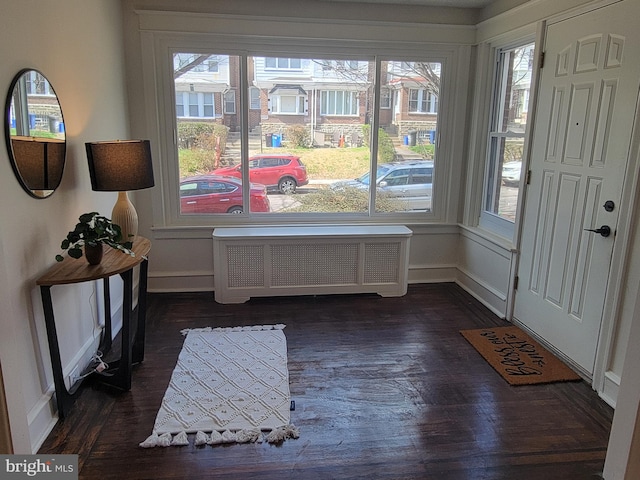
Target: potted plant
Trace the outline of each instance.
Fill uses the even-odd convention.
[[[84,253],[87,259],[90,264],[99,264],[102,257],[102,248],[105,244],[126,254],[133,256],[135,255],[132,250],[132,242],[121,242],[122,238],[122,233],[119,225],[112,223],[112,221],[96,212],[89,212],[81,215],[73,231],[69,232],[66,238],[62,241],[61,246],[62,250],[66,250],[69,256],[76,259],[82,257],[84,248]],[[55,256],[58,262],[63,261],[64,257],[59,254]]]

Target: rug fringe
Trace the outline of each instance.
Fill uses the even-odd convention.
[[[198,446],[209,445],[213,446],[234,443],[262,443],[265,441],[272,444],[279,444],[288,439],[298,439],[300,435],[298,429],[294,424],[280,426],[273,429],[266,436],[258,429],[248,429],[240,430],[235,432],[227,430],[220,432],[215,430],[210,433],[200,431],[196,432],[194,440],[194,446]],[[182,431],[174,435],[170,433],[164,433],[159,436],[157,432],[153,432],[149,437],[139,444],[140,447],[145,448],[177,446],[188,446],[190,443],[186,432]]]
[[[213,327],[191,328],[183,329],[179,332],[185,337],[189,332],[229,332],[252,331],[277,330],[282,330],[287,326],[283,324],[277,324],[275,325],[263,325],[247,326],[225,327]]]
[[[295,439],[299,438],[299,432],[297,428],[293,425],[285,425],[272,430],[267,436],[266,439],[267,443],[277,444],[281,443],[285,440],[291,438]]]

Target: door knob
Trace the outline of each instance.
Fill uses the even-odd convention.
[[[597,233],[601,235],[602,237],[606,237],[610,236],[611,232],[611,228],[606,225],[604,225],[597,229],[585,229],[585,231],[587,231]]]

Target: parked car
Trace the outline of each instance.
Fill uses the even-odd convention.
[[[393,162],[378,165],[376,175],[377,188],[393,197],[397,197],[405,202],[410,210],[431,210],[432,197],[433,161],[415,161]],[[369,188],[370,180],[370,174],[368,172],[353,180],[336,182],[329,187],[335,190],[343,187]]]
[[[502,181],[504,185],[509,186],[517,186],[519,185],[522,167],[522,161],[511,161],[503,164],[502,173]]]
[[[244,212],[241,180],[231,177],[224,177],[213,175],[203,175],[185,178],[180,183],[181,214],[206,213],[224,213],[239,214]],[[250,184],[250,212],[270,212],[270,205],[265,186],[258,184]]]
[[[290,194],[294,193],[297,187],[307,185],[308,179],[306,168],[298,156],[290,155],[286,154],[282,155],[276,154],[262,154],[253,156],[249,158],[249,177],[250,181],[265,185],[270,190],[276,190],[284,194]],[[242,174],[241,165],[225,167],[214,170],[212,173],[216,175],[223,175],[241,178]]]

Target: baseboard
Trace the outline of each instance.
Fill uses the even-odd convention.
[[[47,386],[47,390],[28,413],[27,417],[32,453],[36,453],[58,422],[57,408],[54,397],[55,389],[52,376],[50,382]],[[78,366],[79,373],[89,364],[99,345],[102,330],[97,329],[92,337],[88,338],[81,348],[67,365],[63,365],[63,374],[68,388],[68,378],[71,372]],[[122,304],[120,303],[112,313],[112,332],[114,337],[120,331],[122,324]]]
[[[433,283],[444,283],[456,281],[457,273],[457,265],[443,264],[441,265],[409,265],[408,276],[408,284]]]
[[[619,391],[621,378],[620,376],[610,371],[605,372],[603,385],[602,390],[598,392],[600,397],[610,406],[615,409]]]
[[[150,293],[163,293],[206,292],[214,292],[214,281],[213,270],[205,270],[201,271],[155,272],[150,272],[148,276],[148,286],[147,291]]]
[[[58,417],[55,408],[53,398],[54,391],[53,387],[39,398],[39,400],[29,412],[27,418],[29,433],[29,437],[31,444],[31,453],[36,454],[57,423]]]
[[[200,271],[186,272],[182,272],[157,272],[149,274],[148,293],[178,293],[201,292],[214,292],[213,271]],[[445,264],[443,265],[410,265],[408,273],[408,284],[448,282],[454,282],[457,277],[457,265]]]
[[[457,267],[458,275],[455,281],[458,285],[488,308],[495,314],[501,318],[506,318],[506,311],[507,297],[505,293],[498,290],[481,279],[462,268]]]

